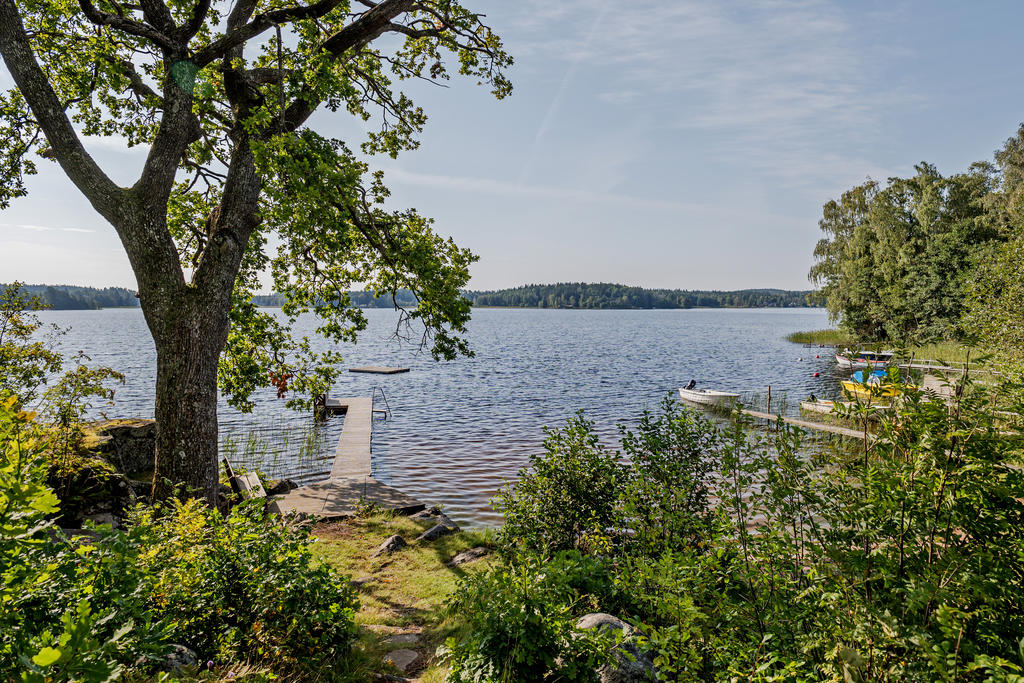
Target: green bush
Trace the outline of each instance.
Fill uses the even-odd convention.
[[[635,431],[622,429],[622,448],[629,461],[625,482],[617,493],[621,518],[617,526],[630,528],[635,553],[655,555],[665,551],[674,551],[706,543],[715,525],[715,514],[708,502],[709,491],[717,466],[716,456],[723,447],[724,435],[717,424],[682,406],[679,401],[670,396],[662,401],[660,413],[644,412]]]
[[[906,385],[897,409],[881,418],[875,440],[807,444],[801,431],[780,424],[764,431],[738,419],[720,426],[666,401],[659,415],[645,414],[634,432],[623,431],[623,450],[631,461],[624,470],[597,446],[589,423],[577,416],[563,433],[552,432],[547,453],[532,460],[536,468],[503,493],[514,523],[502,532],[507,566],[495,569],[461,605],[475,613],[466,642],[453,648],[467,657],[488,652],[542,652],[574,613],[574,593],[547,592],[543,609],[528,608],[544,627],[522,628],[518,608],[538,599],[520,588],[534,578],[567,573],[563,559],[546,561],[552,548],[570,543],[602,566],[614,588],[588,592],[589,605],[636,623],[663,681],[1024,681],[1024,482],[1019,441],[1006,437],[1002,418],[968,382],[949,405]],[[488,680],[515,679],[518,660],[489,658]],[[527,646],[509,635],[527,632],[545,634]]]
[[[554,680],[565,681],[596,681],[595,669],[608,659],[609,639],[599,631],[577,631],[575,621],[585,613],[597,611],[601,598],[613,589],[605,563],[574,551],[558,552],[545,563],[532,556],[512,565],[500,566],[462,581],[450,603],[450,609],[467,620],[470,636],[460,641],[450,639],[447,645],[451,666],[448,680],[454,683],[485,683]]]
[[[21,672],[25,680],[103,680],[116,675],[139,656],[160,654],[166,633],[146,611],[141,573],[133,559],[136,551],[118,533],[100,530],[97,541],[78,545],[70,543],[50,521],[60,512],[57,497],[45,482],[49,468],[47,434],[35,425],[31,415],[15,410],[16,399],[10,397],[0,408],[0,599],[0,671],[5,679]]]
[[[103,680],[146,670],[167,653],[172,642],[195,649],[203,661],[260,660],[289,673],[315,672],[329,664],[341,667],[355,634],[354,619],[356,601],[346,579],[313,560],[308,532],[293,531],[252,503],[237,507],[226,517],[195,502],[173,504],[168,510],[136,509],[126,531],[97,526],[89,537],[68,540],[52,521],[60,512],[58,498],[45,482],[49,468],[47,435],[11,398],[0,404],[0,680]]]
[[[496,507],[504,512],[504,524],[498,535],[499,544],[509,552],[521,548],[547,555],[556,552],[576,548],[590,531],[602,533],[615,523],[618,492],[625,470],[619,462],[618,454],[603,447],[593,433],[593,425],[579,414],[569,420],[564,429],[547,430],[543,454],[531,456],[529,467],[520,472],[520,477],[514,485],[503,488],[496,498]]]
[[[309,531],[295,531],[264,512],[260,500],[236,506],[227,517],[195,500],[174,504],[159,514],[149,509],[139,509],[130,522],[132,536],[140,545],[138,563],[148,578],[149,599],[155,612],[168,620],[172,637],[212,659],[244,657],[313,669],[344,656],[355,636],[354,615],[358,604],[349,582],[312,557]]]

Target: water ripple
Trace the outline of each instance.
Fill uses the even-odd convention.
[[[805,309],[610,311],[476,309],[468,336],[477,356],[439,363],[392,338],[395,313],[374,308],[366,312],[370,325],[358,344],[342,347],[347,365],[399,365],[411,367],[411,373],[389,376],[343,373],[332,396],[366,396],[378,385],[386,391],[393,419],[373,423],[373,475],[415,496],[444,505],[454,518],[469,524],[493,524],[501,520],[488,501],[541,447],[544,426],[557,427],[581,408],[594,421],[603,440],[614,447],[618,423],[634,424],[641,413],[694,377],[702,387],[764,391],[770,384],[774,395],[789,394],[793,402],[812,392],[826,398],[834,392],[832,356],[786,342],[786,333],[826,327],[825,311]],[[155,352],[141,313],[136,308],[96,311],[50,311],[42,317],[72,328],[64,342],[65,351],[83,350],[96,362],[124,371],[128,383],[117,390],[117,404],[111,415],[152,416],[155,379]],[[256,395],[256,410],[248,415],[220,406],[221,433],[243,442],[252,430],[277,437],[292,430],[297,434],[266,467],[272,476],[327,470],[343,421],[335,418],[319,429],[316,456],[297,463],[298,440],[313,429],[310,415],[288,412],[272,390]],[[300,333],[311,333],[313,321],[300,319]]]

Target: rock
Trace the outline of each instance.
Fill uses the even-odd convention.
[[[421,521],[431,519],[439,515],[443,514],[440,507],[436,506],[433,506],[410,516],[411,519]]]
[[[359,588],[367,584],[375,581],[377,577],[370,576],[367,576],[353,579],[349,582],[352,587]]]
[[[289,479],[283,479],[278,482],[265,493],[269,496],[282,495],[299,488],[298,484]]]
[[[407,546],[407,544],[401,536],[396,534],[386,539],[376,551],[371,556],[371,558],[375,558],[387,554],[393,553]]]
[[[598,629],[603,632],[615,635],[616,631],[621,632],[625,638],[612,649],[616,660],[599,668],[596,672],[601,683],[637,683],[654,681],[656,671],[653,661],[647,653],[640,650],[636,644],[635,631],[630,625],[611,615],[602,613],[593,613],[581,617],[576,624],[576,628],[582,630]]]
[[[85,516],[84,519],[93,521],[97,525],[109,525],[113,528],[119,528],[120,524],[118,519],[111,512],[105,512]]]
[[[603,631],[623,631],[627,636],[633,634],[633,628],[625,622],[611,615],[604,613],[592,613],[579,618],[576,624],[576,628],[582,630],[589,630],[597,628]]]
[[[491,549],[482,546],[470,549],[456,555],[447,565],[453,567],[469,563],[479,559],[489,554]]]
[[[437,517],[437,523],[445,526],[452,529],[454,533],[461,530],[457,523],[452,520],[444,514],[440,513]]]
[[[405,674],[414,668],[414,667],[420,660],[420,655],[417,651],[408,649],[401,649],[390,652],[384,656],[383,660],[386,664],[390,664],[396,668],[400,673]]]
[[[110,462],[122,473],[132,478],[154,470],[156,421],[147,419],[115,419],[94,422],[85,426],[86,433],[83,445],[89,450],[100,455]]]
[[[420,535],[416,540],[419,541],[430,542],[447,535],[459,532],[461,530],[458,524],[442,513],[438,513],[435,517],[437,523],[432,527]]]
[[[132,506],[136,500],[133,489],[124,475],[116,471],[112,464],[99,458],[93,457],[76,464],[74,470],[66,471],[54,469],[47,480],[51,488],[62,492],[60,516],[58,521],[61,526],[72,528],[80,526],[84,517],[110,513],[115,517],[121,517],[126,509]]]
[[[187,668],[194,668],[198,666],[198,658],[195,652],[185,646],[173,643],[170,647],[170,652],[162,658],[162,668],[175,671]]]
[[[148,499],[152,491],[152,480],[142,480],[130,479],[128,482],[136,499]]]
[[[422,637],[417,633],[403,633],[393,635],[383,640],[382,643],[387,647],[416,645],[420,643]]]
[[[432,542],[444,536],[456,533],[458,527],[453,528],[442,524],[438,524],[423,532],[416,540],[419,542]]]

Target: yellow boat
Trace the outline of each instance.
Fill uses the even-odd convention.
[[[882,399],[888,400],[900,395],[901,391],[896,385],[888,381],[889,377],[885,371],[877,370],[872,372],[865,381],[863,371],[856,372],[851,380],[840,382],[845,392],[857,398],[877,400]]]

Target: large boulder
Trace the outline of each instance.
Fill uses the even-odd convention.
[[[601,683],[645,683],[655,680],[655,666],[650,656],[638,647],[634,628],[620,619],[606,613],[593,613],[581,617],[576,624],[577,630],[589,630],[596,629],[622,639],[613,649],[614,660],[599,668],[596,672]]]

